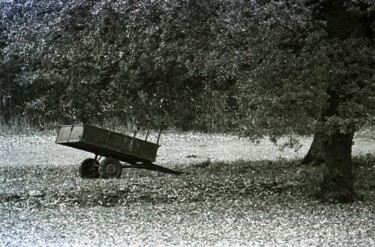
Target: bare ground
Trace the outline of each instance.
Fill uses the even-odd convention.
[[[284,159],[301,158],[307,151],[312,138],[301,138],[302,147],[297,154],[292,150],[281,151],[267,139],[255,144],[246,139],[228,135],[212,135],[197,133],[167,133],[162,137],[157,164],[184,170],[192,165],[209,160],[214,164],[206,169],[190,170],[192,174],[179,177],[144,171],[130,171],[118,180],[83,180],[76,175],[77,164],[93,154],[54,144],[55,135],[27,136],[0,136],[0,246],[284,246],[375,246],[375,205],[374,199],[375,182],[357,185],[358,189],[366,193],[365,200],[345,205],[321,204],[309,195],[308,185],[317,174]],[[356,138],[352,153],[357,156],[375,153],[375,147],[373,141],[362,136]],[[375,167],[372,163],[358,168],[358,180],[375,180]],[[258,160],[272,160],[266,162]]]
[[[302,158],[307,152],[312,140],[310,137],[299,137],[302,148],[297,152],[293,149],[286,149],[282,150],[267,139],[263,139],[255,143],[246,138],[241,138],[232,135],[214,134],[190,133],[165,133],[162,137],[160,142],[161,146],[159,150],[156,163],[161,165],[182,166],[194,163],[207,161],[209,158],[212,162],[221,161],[230,162],[238,160],[252,161],[263,160],[276,160],[281,158],[286,159]],[[56,136],[52,135],[37,135],[35,136],[0,136],[0,166],[45,165],[75,165],[80,163],[84,158],[93,157],[93,154],[75,149],[54,144]],[[362,137],[356,138],[353,147],[353,156],[371,154],[375,154],[375,142],[371,139]],[[283,138],[279,142],[280,145],[287,140]]]

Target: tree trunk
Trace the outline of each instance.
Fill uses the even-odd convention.
[[[354,123],[345,127],[346,132],[342,132],[341,130],[343,123],[326,122],[332,117],[339,117],[339,108],[342,103],[343,99],[335,87],[335,83],[331,83],[332,88],[329,88],[327,92],[330,97],[328,100],[327,108],[323,111],[322,117],[319,121],[321,125],[315,135],[316,135],[315,147],[316,149],[315,158],[321,158],[321,163],[324,163],[323,181],[320,185],[320,191],[319,196],[322,201],[329,202],[354,202],[355,196],[353,185],[352,162],[352,147],[355,125]]]
[[[355,195],[353,185],[352,160],[352,155],[351,148],[352,150],[353,133],[347,133],[345,134],[337,133],[328,137],[324,144],[325,161],[324,178],[320,186],[321,192],[320,190],[319,196],[322,201],[331,202],[341,202],[346,203],[355,201]]]
[[[308,152],[303,159],[301,163],[303,164],[317,166],[323,163],[325,154],[324,153],[324,143],[327,138],[327,136],[324,132],[320,131],[316,131],[314,135],[312,143]]]
[[[338,79],[333,77],[329,84],[327,93],[330,97],[327,103],[327,109],[323,110],[321,122],[323,132],[326,127],[326,133],[315,133],[313,142],[309,152],[304,159],[305,163],[323,157],[325,166],[324,177],[320,187],[320,197],[323,201],[334,202],[353,202],[355,198],[353,186],[352,161],[351,150],[355,126],[345,126],[347,130],[345,134],[340,131],[340,122],[335,126],[325,126],[325,121],[331,117],[336,116],[340,118],[339,107],[351,100],[340,94],[341,85],[346,85],[345,81],[336,81]],[[306,5],[313,6],[313,18],[320,20],[323,19],[326,21],[326,30],[329,38],[333,40],[339,40],[344,41],[350,39],[372,39],[373,29],[371,28],[372,18],[368,15],[361,15],[347,10],[345,5],[349,1],[337,0],[305,0]],[[364,9],[372,7],[364,2],[360,6]],[[349,78],[343,78],[343,80],[348,80]],[[356,78],[350,78],[352,80]]]
[[[354,192],[353,184],[352,163],[352,146],[354,131],[347,133],[341,133],[338,125],[336,131],[333,133],[327,134],[331,131],[326,132],[320,129],[315,132],[313,141],[308,152],[301,163],[304,164],[319,165],[323,164],[323,180],[320,185],[320,190],[318,197],[325,202],[341,202],[346,203],[354,201],[356,196]],[[324,123],[323,119],[336,115],[337,113],[339,102],[337,99],[335,92],[330,92],[331,97],[329,101],[329,106],[323,113],[324,117],[320,120],[323,127]]]

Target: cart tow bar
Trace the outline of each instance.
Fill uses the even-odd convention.
[[[155,164],[150,162],[151,163],[140,163],[129,165],[124,165],[123,168],[131,168],[144,169],[161,172],[171,174],[178,175],[189,174],[187,173],[177,171],[161,166]]]

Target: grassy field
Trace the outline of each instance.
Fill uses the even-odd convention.
[[[304,146],[297,154],[292,150],[281,151],[266,139],[257,144],[229,135],[210,135],[195,133],[167,133],[164,137],[157,161],[158,164],[188,172],[188,175],[176,176],[148,171],[127,169],[120,179],[110,180],[84,180],[79,177],[77,163],[91,154],[55,145],[53,135],[23,136],[1,136],[0,141],[0,213],[2,219],[0,223],[0,246],[375,246],[375,151],[372,139],[357,136],[353,152],[355,156],[355,184],[360,200],[353,204],[322,204],[314,198],[321,175],[320,168],[300,166],[299,161],[308,147],[311,138],[300,139]]]

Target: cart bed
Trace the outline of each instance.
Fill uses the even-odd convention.
[[[160,145],[149,142],[133,137],[92,126],[86,125],[64,125],[59,128],[58,135],[56,141],[57,144],[68,146],[93,153],[97,155],[116,158],[122,161],[131,163],[138,162],[155,162],[157,151]]]

